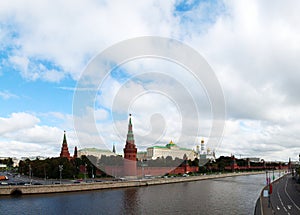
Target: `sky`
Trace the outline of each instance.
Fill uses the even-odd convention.
[[[139,151],[144,151],[149,146],[166,144],[171,140],[182,147],[195,148],[202,138],[207,142],[211,137],[213,118],[210,99],[205,88],[205,83],[198,85],[188,71],[180,65],[161,58],[139,58],[120,65],[110,65],[112,70],[103,82],[95,78],[97,86],[93,105],[86,107],[86,116],[79,116],[74,113],[74,95],[77,90],[84,91],[89,89],[78,88],[78,83],[89,66],[103,51],[125,40],[145,36],[156,36],[174,39],[196,50],[209,64],[217,78],[223,92],[226,108],[225,125],[220,144],[212,147],[217,156],[233,154],[237,157],[258,157],[268,160],[287,161],[289,157],[296,161],[300,152],[300,99],[298,95],[300,91],[300,29],[299,16],[300,1],[227,1],[209,0],[138,1],[134,3],[126,1],[111,0],[63,1],[0,1],[0,157],[14,157],[41,156],[54,157],[59,155],[64,131],[66,129],[69,148],[71,155],[74,148],[98,147],[111,150],[114,143],[118,153],[122,154],[125,143],[129,113],[131,113],[136,144]],[[93,123],[86,119],[93,115]],[[97,132],[91,130],[95,124]]]

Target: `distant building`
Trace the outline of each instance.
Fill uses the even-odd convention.
[[[13,163],[13,167],[14,167],[18,166],[20,159],[19,159],[15,157],[0,157],[0,160],[4,160],[7,159],[12,158]]]
[[[26,161],[24,160],[28,159],[32,161],[35,160],[46,160],[47,158],[48,157],[40,156],[31,156],[29,157],[21,157],[21,159],[19,160]]]
[[[7,165],[5,164],[0,164],[0,168],[7,168]]]
[[[261,159],[256,157],[249,157],[251,158],[245,158],[250,160],[248,161],[255,162],[261,162]]]
[[[137,160],[147,160],[147,152],[145,151],[140,151],[142,152],[137,152]]]
[[[163,157],[165,158],[169,156],[173,159],[177,158],[182,159],[183,159],[185,155],[187,158],[188,159],[194,160],[197,156],[196,152],[195,151],[191,149],[181,148],[175,144],[174,144],[172,140],[169,143],[164,146],[155,146],[147,148],[147,159],[155,159]]]
[[[203,138],[201,141],[200,147],[198,146],[197,145],[197,150],[196,150],[198,155],[199,163],[200,166],[204,165],[208,162],[215,162],[216,160],[215,156],[215,152],[210,150],[210,148],[204,149],[206,148],[204,142]]]
[[[78,153],[77,151],[78,157],[81,157],[82,155],[89,156],[93,156],[99,159],[101,159],[101,156],[116,156],[116,154],[109,150],[106,150],[94,148],[85,148],[78,150]]]

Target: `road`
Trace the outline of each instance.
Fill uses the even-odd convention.
[[[273,209],[273,214],[284,215],[299,215],[300,213],[300,185],[296,183],[296,182],[292,177],[291,175],[288,175],[273,183],[273,191],[270,197],[272,209]]]

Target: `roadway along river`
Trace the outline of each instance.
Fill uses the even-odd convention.
[[[220,214],[246,214],[244,215],[254,214],[255,203],[259,196],[260,192],[265,184],[265,174],[258,175],[238,176],[208,180],[161,185],[142,187],[119,189],[57,194],[21,196],[19,197],[0,197],[0,214],[10,215],[11,214],[41,214],[45,215],[50,214],[143,214]]]

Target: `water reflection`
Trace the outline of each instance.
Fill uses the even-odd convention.
[[[138,189],[134,188],[128,188],[124,190],[123,195],[123,203],[124,213],[122,214],[128,214],[132,215],[137,214],[141,214],[139,206],[138,191]]]

